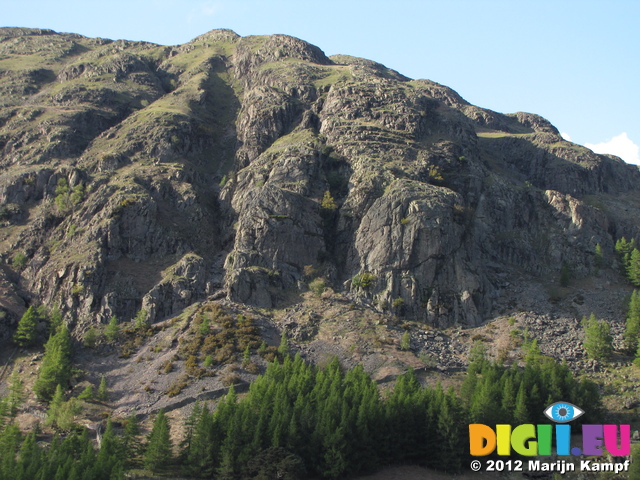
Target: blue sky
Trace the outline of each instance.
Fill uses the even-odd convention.
[[[525,111],[543,115],[573,141],[602,152],[617,154],[629,162],[639,163],[640,61],[640,0],[482,0],[362,1],[358,0],[292,1],[240,0],[232,1],[200,0],[115,0],[98,2],[63,0],[4,0],[0,15],[0,26],[38,27],[115,39],[144,40],[167,45],[184,43],[213,28],[230,28],[242,36],[279,33],[293,35],[317,45],[329,55],[340,53],[368,58],[384,64],[412,78],[427,78],[451,87],[473,104],[504,113]]]

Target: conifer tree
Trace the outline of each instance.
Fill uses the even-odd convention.
[[[231,414],[228,420],[226,433],[226,437],[223,442],[220,449],[220,464],[218,468],[218,474],[223,478],[232,477],[236,475],[239,464],[238,459],[239,455],[238,454],[241,447],[241,438],[240,422],[238,416]]]
[[[640,287],[640,251],[636,248],[634,248],[631,253],[628,263],[627,268],[627,276],[631,283],[636,287]]]
[[[609,324],[603,320],[597,320],[594,314],[591,314],[590,318],[586,321],[584,347],[589,357],[595,359],[602,359],[608,357],[613,353],[612,340]]]
[[[402,339],[401,337],[400,348],[403,350],[409,350],[411,342],[411,336],[409,331],[408,330],[403,333]]]
[[[81,412],[81,407],[75,398],[72,398],[66,401],[62,388],[58,385],[49,406],[47,424],[56,426],[58,428],[64,430],[69,430],[73,429],[75,417]]]
[[[462,426],[462,419],[463,415],[457,398],[451,389],[444,398],[437,421],[438,431],[441,438],[441,442],[438,455],[441,461],[441,469],[449,472],[456,473],[460,471],[462,467],[462,459],[460,453],[463,449],[463,444],[464,432]]]
[[[530,365],[536,365],[541,361],[542,355],[539,348],[538,339],[535,339],[526,347],[525,362]]]
[[[66,385],[71,375],[71,338],[68,329],[64,323],[58,329],[56,333],[50,337],[45,346],[45,353],[42,360],[39,376],[35,383],[33,389],[39,399],[48,400],[54,395],[57,385]]]
[[[158,412],[151,431],[148,437],[148,441],[144,456],[144,461],[145,467],[155,471],[163,468],[169,464],[172,458],[170,433],[170,429],[168,421],[163,409]]]
[[[521,382],[518,389],[518,393],[516,399],[515,408],[513,416],[515,423],[520,424],[525,424],[529,423],[529,414],[526,402],[526,397],[525,386],[524,382]]]
[[[54,334],[63,323],[63,317],[58,307],[54,307],[48,316],[49,326],[49,331]]]
[[[109,394],[105,376],[102,376],[100,384],[98,389],[97,396],[98,400],[102,401],[104,402],[108,400]]]
[[[468,373],[479,373],[483,368],[487,362],[486,357],[486,346],[482,340],[475,340],[470,349],[468,357],[469,365]]]
[[[639,344],[637,349],[634,361],[634,364],[639,367],[640,367],[640,344]]]
[[[111,343],[115,342],[120,334],[120,330],[119,323],[117,318],[114,314],[110,320],[105,330],[105,336],[108,342]]]
[[[148,313],[145,309],[140,309],[136,315],[133,320],[134,328],[139,331],[146,331],[149,326],[148,319]]]
[[[202,408],[195,409],[192,415],[194,424],[189,447],[186,458],[189,469],[192,473],[202,476],[212,476],[217,462],[217,457],[219,445],[213,435],[214,426],[213,417],[205,404]]]
[[[134,464],[137,460],[141,452],[140,432],[140,427],[139,422],[135,414],[131,414],[125,421],[124,436],[123,434],[122,443],[123,451],[127,453],[127,463],[130,465]]]
[[[278,348],[278,353],[283,357],[289,355],[290,351],[289,345],[287,337],[286,330],[283,330],[281,336],[280,344]]]
[[[515,389],[513,377],[510,371],[506,370],[503,375],[502,387],[502,392],[501,405],[502,411],[501,415],[504,415],[507,419],[513,417],[516,406],[517,393]],[[505,422],[509,423],[506,419]]]
[[[25,439],[20,449],[19,456],[19,460],[16,469],[17,473],[16,477],[23,479],[33,479],[37,478],[37,474],[42,464],[42,452],[36,441],[35,433],[31,432]]]
[[[67,432],[71,431],[78,427],[75,421],[77,416],[82,412],[82,407],[76,398],[73,397],[62,404],[59,415],[57,420],[57,424],[60,429]],[[90,444],[89,448],[93,448]]]
[[[618,256],[621,267],[622,273],[627,274],[627,268],[629,264],[632,251],[636,248],[636,244],[635,239],[630,240],[632,241],[627,241],[625,237],[623,237],[617,241],[615,245],[615,250]]]
[[[630,299],[628,311],[626,319],[626,325],[624,337],[624,346],[628,353],[634,353],[638,346],[638,342],[640,337],[640,292],[634,290]]]
[[[17,329],[13,337],[15,343],[22,347],[29,347],[35,345],[38,335],[38,325],[41,320],[41,318],[36,308],[30,306],[20,319]]]
[[[18,408],[21,407],[25,399],[24,384],[22,377],[17,368],[14,368],[9,383],[9,394],[6,399],[9,410],[10,416],[13,417],[17,414]]]
[[[2,418],[0,416],[0,452],[3,452],[0,456],[0,478],[9,480],[10,479],[18,478],[17,465],[17,454],[20,448],[22,441],[22,434],[19,427],[14,423],[7,426],[3,431],[1,423]]]
[[[184,425],[184,438],[180,445],[181,455],[182,457],[187,458],[190,450],[196,424],[197,424],[202,409],[198,400],[196,400],[193,409],[191,413],[187,419]]]
[[[247,367],[251,361],[251,352],[250,347],[251,346],[247,345],[244,351],[243,355],[243,359],[242,363],[243,367]]]
[[[0,397],[0,433],[2,432],[10,417],[11,417],[10,412],[10,408],[7,401],[4,397]],[[2,438],[0,435],[0,440]]]
[[[58,383],[54,394],[49,405],[49,408],[47,412],[48,417],[46,421],[47,425],[56,424],[61,411],[62,406],[65,401],[64,394],[62,388]]]
[[[119,460],[122,446],[120,440],[115,434],[111,418],[109,418],[101,440],[99,452],[96,459],[96,465],[99,471],[111,471]]]
[[[88,385],[78,396],[79,399],[84,400],[92,400],[94,395],[93,389],[93,385]]]
[[[330,192],[331,191],[326,190],[323,196],[323,198],[321,204],[321,209],[325,210],[326,211],[333,211],[337,209],[338,208],[333,197]]]

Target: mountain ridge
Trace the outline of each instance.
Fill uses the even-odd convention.
[[[240,37],[229,29],[213,30],[179,46],[90,38],[48,30],[4,28],[0,30],[0,160],[5,168],[0,179],[0,200],[5,224],[2,244],[5,317],[3,333],[7,339],[26,304],[58,305],[80,335],[96,322],[105,324],[113,314],[125,321],[144,309],[152,322],[175,316],[194,302],[213,297],[264,308],[276,308],[317,280],[369,309],[434,326],[477,326],[496,314],[494,306],[503,292],[501,276],[521,269],[535,281],[546,277],[554,285],[564,264],[578,277],[593,274],[595,245],[599,243],[612,264],[615,239],[638,237],[638,168],[564,140],[548,121],[532,113],[502,114],[471,105],[451,89],[429,80],[412,80],[373,61],[344,55],[326,56],[318,47],[286,35]],[[322,200],[327,191],[333,202],[327,209]]]

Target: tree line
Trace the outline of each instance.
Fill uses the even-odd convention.
[[[276,360],[268,364],[266,371],[253,382],[247,395],[239,399],[232,388],[213,412],[205,405],[196,404],[186,423],[184,442],[172,446],[170,421],[163,411],[156,416],[151,431],[143,441],[135,416],[115,426],[109,420],[99,451],[95,449],[85,429],[73,423],[82,403],[76,401],[94,394],[88,386],[78,398],[65,399],[71,368],[71,337],[64,322],[55,321],[53,325],[34,390],[39,399],[49,402],[48,423],[60,433],[45,449],[36,442],[37,431],[24,436],[12,421],[24,397],[24,387],[18,374],[12,376],[9,395],[0,402],[0,479],[44,478],[120,479],[128,468],[137,467],[163,472],[168,469],[199,478],[272,478],[277,473],[286,479],[314,477],[330,478],[367,473],[388,464],[420,464],[443,471],[458,472],[468,464],[467,428],[469,423],[548,423],[542,412],[551,403],[561,400],[590,407],[580,421],[597,422],[602,409],[597,388],[591,381],[577,379],[567,366],[542,356],[535,342],[528,346],[524,368],[515,364],[509,367],[486,360],[483,342],[476,342],[470,351],[470,364],[465,379],[458,392],[439,386],[422,386],[413,369],[399,377],[392,390],[382,390],[360,366],[345,371],[336,359],[323,368],[305,363],[300,356],[290,357],[286,336],[282,337]],[[97,396],[105,400],[107,393],[103,377]],[[43,311],[30,310],[24,316],[38,315],[44,317]]]
[[[100,450],[96,450],[87,429],[74,429],[65,436],[56,434],[44,448],[38,440],[38,429],[33,430],[25,436],[14,422],[8,423],[5,416],[0,432],[0,480],[123,480],[125,476],[125,469],[131,456],[134,431],[128,430],[121,436],[117,436],[110,420],[102,437]]]
[[[45,449],[36,442],[37,431],[24,436],[14,423],[8,398],[0,401],[0,479],[121,479],[128,468],[138,465],[157,472],[176,471],[198,478],[272,478],[276,471],[282,478],[292,480],[312,476],[330,478],[367,473],[388,464],[419,464],[445,471],[458,472],[468,463],[467,427],[469,423],[548,423],[542,412],[546,406],[560,399],[589,407],[580,421],[597,423],[602,410],[596,385],[589,381],[576,379],[566,365],[531,354],[524,368],[503,366],[486,360],[481,350],[477,348],[459,393],[452,388],[422,386],[413,369],[399,377],[392,391],[381,391],[361,366],[345,371],[336,359],[322,369],[306,363],[298,356],[270,363],[265,373],[252,384],[247,395],[239,399],[232,388],[213,412],[204,405],[196,404],[185,426],[185,437],[181,445],[171,445],[170,420],[161,410],[144,442],[136,418],[130,417],[120,425],[120,436],[109,420],[99,450],[95,449],[85,428],[73,427],[65,437],[57,435]]]
[[[299,356],[270,364],[265,374],[253,383],[248,394],[239,401],[232,390],[213,413],[204,406],[197,405],[187,423],[187,435],[178,461],[184,465],[191,476],[206,478],[217,475],[221,478],[271,478],[272,469],[290,479],[310,477],[330,478],[367,473],[387,464],[419,464],[449,472],[459,472],[468,462],[467,428],[469,423],[549,423],[542,411],[551,403],[561,400],[587,406],[587,412],[580,421],[598,422],[602,411],[597,385],[589,381],[576,379],[567,366],[541,356],[531,356],[524,368],[503,366],[486,360],[483,355],[479,355],[471,364],[459,395],[451,388],[421,386],[413,369],[399,377],[393,390],[382,394],[373,380],[359,367],[344,372],[336,359],[322,370],[306,363]]]

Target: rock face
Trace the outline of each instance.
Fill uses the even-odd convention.
[[[535,114],[505,115],[471,105],[452,90],[429,80],[412,80],[375,62],[342,55],[327,58],[319,48],[289,36],[241,37],[228,30],[214,30],[182,46],[166,47],[146,43],[95,39],[43,30],[0,28],[0,194],[1,236],[0,253],[7,264],[0,301],[5,337],[27,303],[57,304],[81,332],[92,322],[106,322],[112,314],[127,320],[144,308],[152,320],[167,318],[211,294],[270,309],[318,276],[334,290],[343,290],[359,303],[438,326],[475,326],[492,314],[493,302],[510,271],[546,281],[558,278],[562,264],[581,276],[593,270],[596,243],[612,260],[614,241],[624,235],[640,238],[639,169],[564,140],[550,123]]]

